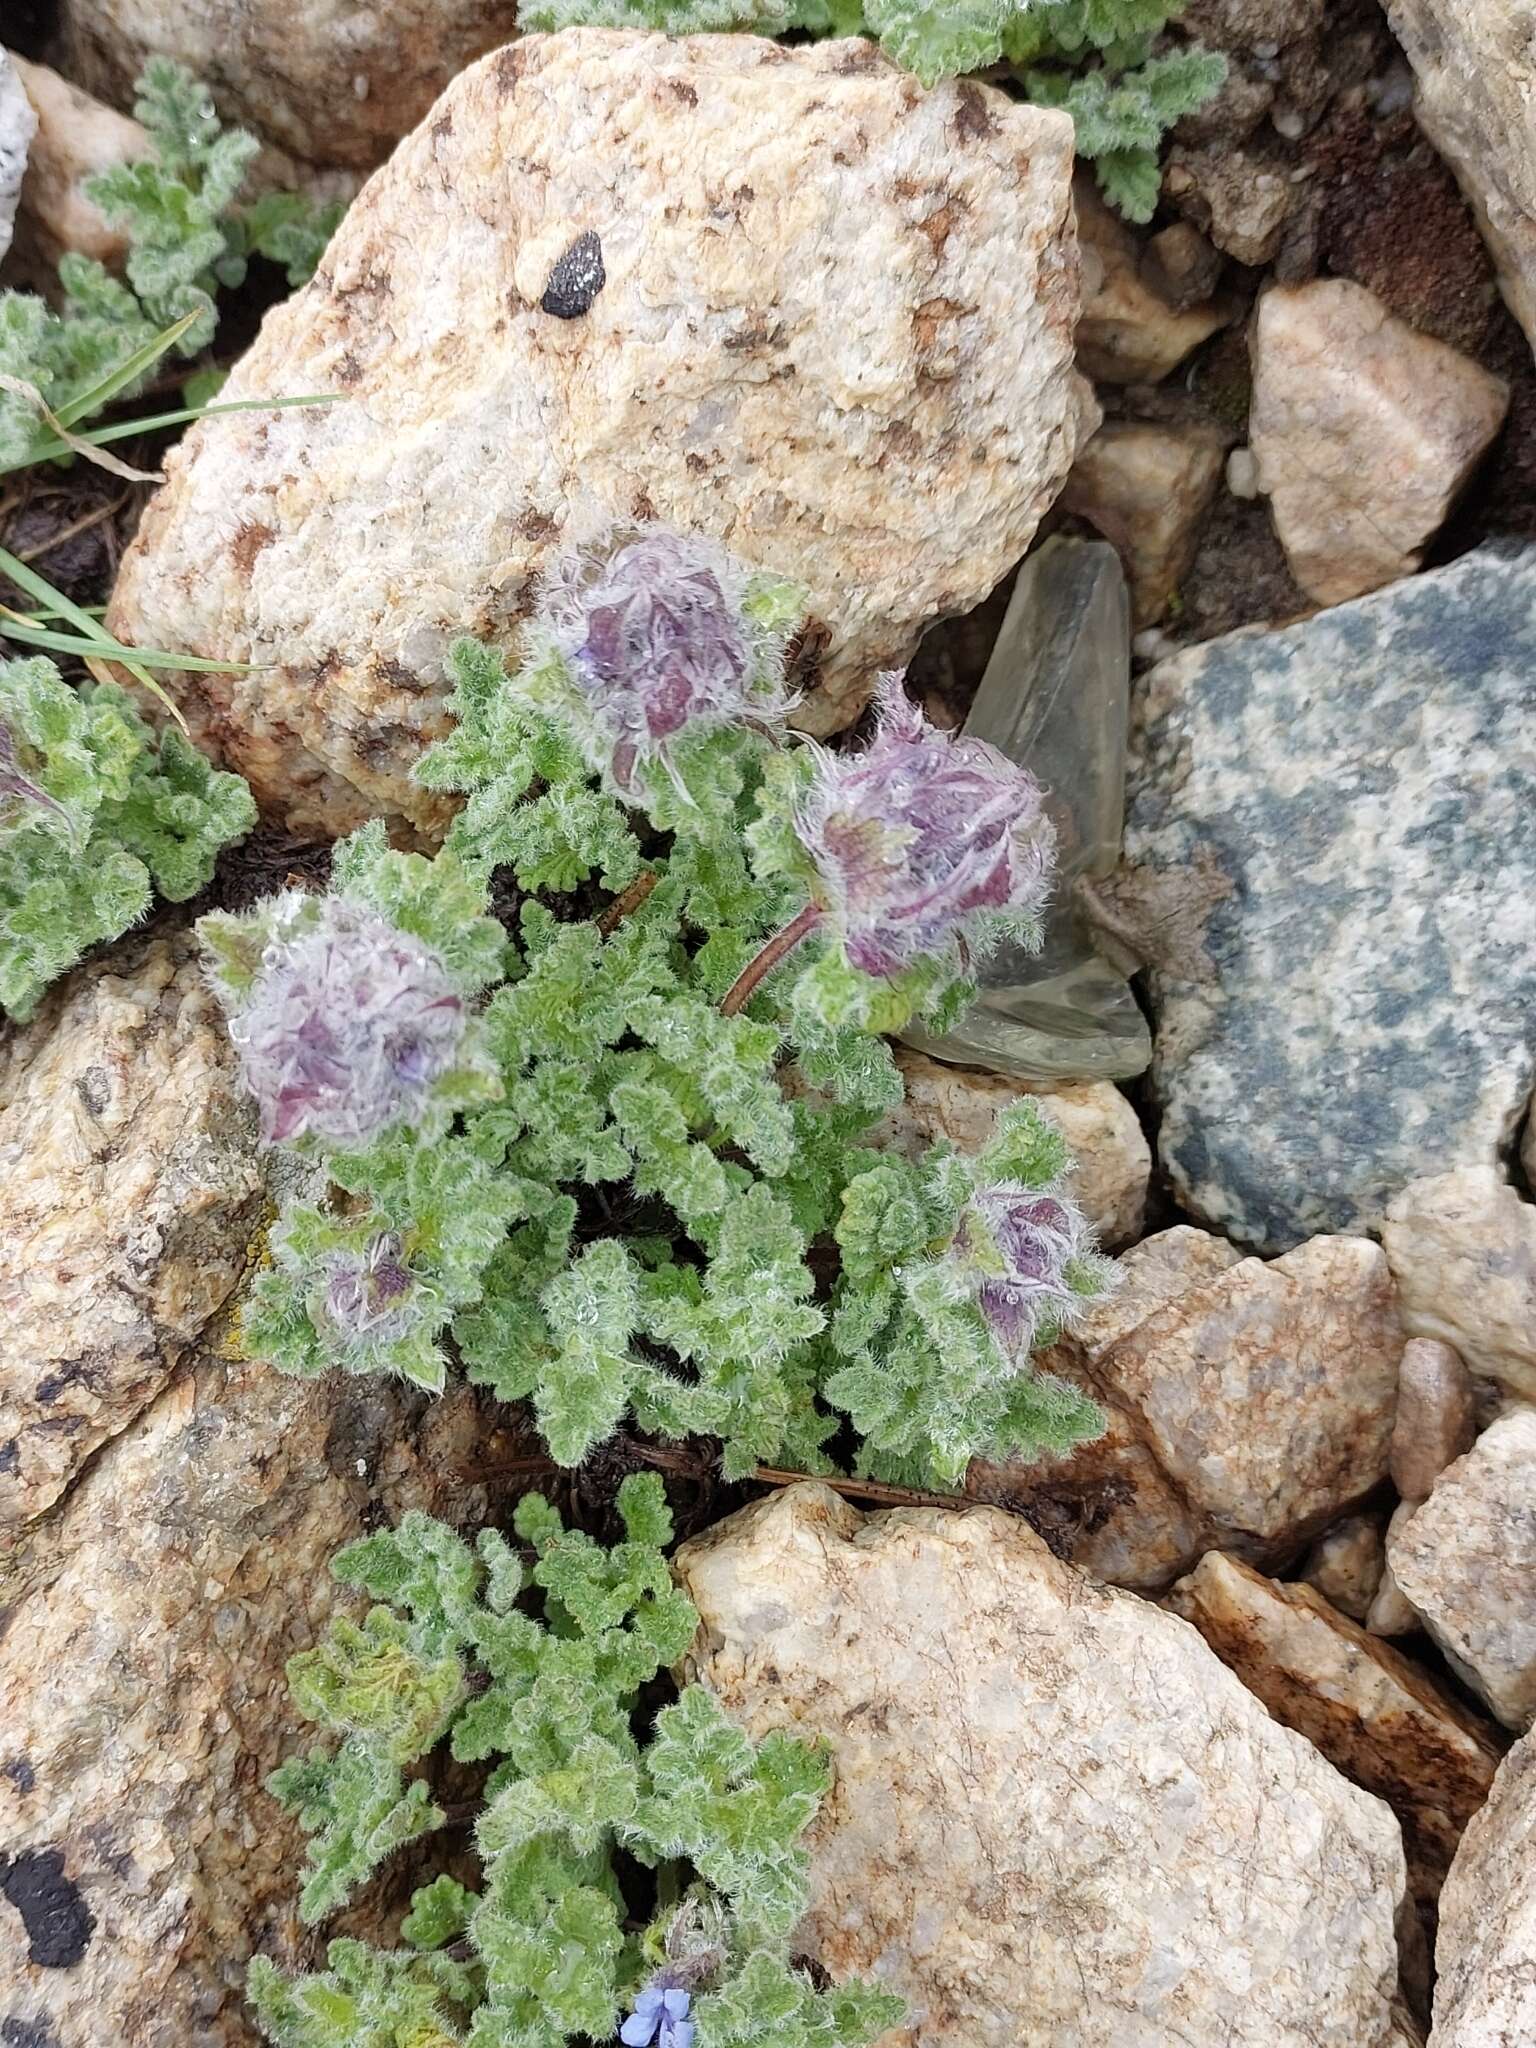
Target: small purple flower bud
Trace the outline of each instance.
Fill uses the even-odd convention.
[[[1026,1357],[1041,1331],[1071,1326],[1085,1306],[1085,1298],[1069,1283],[1068,1268],[1075,1261],[1092,1255],[1092,1234],[1083,1216],[1068,1198],[1006,1183],[976,1191],[962,1213],[949,1251],[970,1279],[973,1296],[1006,1355],[1015,1360]]]
[[[798,812],[795,830],[818,868],[828,909],[840,930],[849,963],[872,976],[891,977],[965,933],[981,912],[1006,911],[1029,918],[1039,913],[1049,890],[1055,835],[1042,809],[1042,792],[1033,777],[985,741],[951,736],[928,724],[904,691],[899,673],[880,678],[875,737],[861,754],[824,757],[815,783]]]
[[[395,1231],[380,1232],[362,1249],[333,1251],[323,1260],[323,1317],[346,1344],[387,1345],[406,1335],[422,1313],[422,1290],[403,1253],[401,1238]]]
[[[262,1135],[269,1144],[313,1134],[338,1148],[358,1147],[399,1120],[419,1121],[435,1084],[459,1062],[467,1024],[466,1006],[435,952],[374,912],[342,897],[282,898],[255,982],[230,1018],[230,1035],[240,1053],[245,1083],[259,1105]]]
[[[66,816],[64,808],[37,783],[21,770],[15,738],[9,728],[0,721],[0,819],[4,818],[7,812],[18,809],[23,813],[36,809],[47,810],[62,819]]]
[[[591,726],[589,756],[623,788],[630,787],[637,764],[665,758],[668,743],[683,733],[754,721],[776,723],[788,708],[780,680],[764,683],[761,653],[742,609],[751,573],[713,541],[656,527],[615,548],[610,541],[553,563],[537,620],[561,654]]]
[[[664,1972],[638,1993],[634,2011],[621,2025],[619,2040],[628,2048],[692,2048],[696,2030],[695,2023],[687,2017],[692,2003],[689,1990],[667,1983]]]

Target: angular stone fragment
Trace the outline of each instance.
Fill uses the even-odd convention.
[[[1389,1206],[1382,1241],[1398,1284],[1405,1326],[1415,1335],[1452,1345],[1474,1373],[1496,1381],[1510,1394],[1536,1401],[1536,1209],[1490,1167],[1466,1168],[1409,1183]]]
[[[336,1548],[412,1505],[475,1524],[488,1513],[487,1491],[469,1475],[486,1456],[485,1419],[466,1392],[430,1405],[373,1383],[292,1381],[261,1365],[232,1368],[203,1357],[108,1447],[33,1541],[0,1554],[0,1602],[9,1623],[0,1646],[0,1843],[11,1858],[55,1859],[57,1914],[41,1929],[49,1944],[73,1937],[67,1967],[57,1945],[30,1952],[10,1907],[0,1901],[0,2040],[129,2048],[257,2048],[242,1983],[253,1946],[289,1967],[314,1963],[324,1942],[298,1924],[295,1907],[303,1845],[296,1825],[262,1789],[266,1773],[314,1738],[288,1706],[282,1666],[321,1632],[340,1594],[327,1569]]]
[[[1387,0],[1388,18],[1413,67],[1418,87],[1415,109],[1419,123],[1457,175],[1494,258],[1505,298],[1536,346],[1536,75],[1526,11],[1494,0]]]
[[[1307,1743],[1273,1721],[1184,1624],[1143,1601],[1095,1586],[1055,1559],[1022,1523],[994,1511],[903,1510],[864,1518],[823,1487],[803,1486],[743,1511],[679,1552],[678,1574],[702,1613],[696,1672],[757,1735],[773,1727],[824,1734],[836,1759],[836,1785],[812,1830],[812,1902],[802,1937],[834,1977],[872,1971],[910,2001],[908,2021],[881,2048],[1150,2048],[1221,2041],[1229,2048],[1386,2048],[1397,1968],[1392,1919],[1405,1885],[1400,1837],[1389,1810],[1342,1779]]]
[[[1490,1425],[1469,1452],[1441,1474],[1428,1501],[1388,1535],[1388,1556],[1393,1575],[1452,1665],[1487,1702],[1499,1721],[1519,1731],[1536,1720],[1536,1408],[1518,1407]]]
[[[963,1153],[974,1154],[987,1142],[1003,1109],[1024,1095],[1032,1096],[1061,1131],[1075,1159],[1072,1192],[1107,1248],[1116,1249],[1136,1239],[1142,1230],[1151,1154],[1132,1105],[1112,1083],[1092,1082],[1036,1090],[1002,1076],[946,1065],[904,1048],[895,1055],[906,1085],[906,1101],[871,1134],[870,1142],[895,1147],[912,1157],[939,1139],[947,1139]]]
[[[1380,1248],[1360,1238],[1316,1238],[1268,1265],[1251,1258],[1167,1303],[1094,1358],[1094,1372],[1110,1396],[1140,1415],[1154,1456],[1188,1499],[1220,1531],[1220,1544],[1255,1563],[1275,1559],[1377,1487],[1386,1473],[1402,1338],[1390,1276]]]
[[[170,56],[208,84],[222,113],[311,164],[371,169],[419,119],[458,71],[514,33],[517,0],[375,0],[364,8],[345,0],[241,0],[232,8],[226,0],[69,0],[66,47],[69,72],[114,104],[130,105],[135,81],[150,56]]]
[[[1413,1338],[1405,1347],[1399,1373],[1398,1401],[1390,1454],[1390,1477],[1405,1502],[1427,1500],[1439,1473],[1471,1447],[1477,1433],[1475,1394],[1471,1379],[1457,1351],[1432,1339]]]
[[[1286,1563],[1306,1540],[1372,1491],[1385,1478],[1402,1341],[1391,1284],[1380,1249],[1362,1239],[1317,1239],[1267,1266],[1202,1233],[1183,1226],[1135,1244],[1121,1259],[1122,1286],[1041,1362],[1099,1399],[1110,1419],[1105,1437],[1060,1459],[972,1465],[967,1491],[1025,1512],[1077,1565],[1113,1583],[1156,1592],[1211,1547],[1230,1549],[1261,1566]]]
[[[930,618],[978,604],[1019,558],[1066,473],[1091,410],[1072,362],[1078,262],[1070,202],[1071,120],[966,80],[927,92],[864,41],[791,48],[745,36],[667,37],[591,29],[527,38],[464,72],[351,208],[313,285],[273,313],[226,388],[228,398],[333,390],[343,404],[203,421],[174,452],[115,588],[113,629],[261,665],[247,675],[173,679],[197,736],[247,773],[263,803],[303,830],[336,833],[379,811],[434,830],[444,811],[406,780],[422,744],[443,729],[444,649],[465,631],[512,643],[550,552],[585,518],[654,519],[721,537],[746,560],[800,579],[809,592],[802,721],[822,733],[846,724],[866,702],[877,669],[905,662]],[[605,281],[586,314],[564,319],[541,308],[555,265],[585,233],[598,237]]]
[[[1387,1555],[1366,1618],[1366,1626],[1372,1635],[1383,1637],[1403,1636],[1412,1633],[1422,1627],[1419,1615],[1398,1584],[1391,1567],[1390,1548],[1393,1537],[1403,1531],[1421,1503],[1401,1501],[1394,1510],[1387,1526],[1386,1537]]]
[[[0,260],[9,249],[18,198],[27,165],[29,148],[36,130],[36,117],[15,65],[8,52],[0,47]]]
[[[1433,2048],[1526,2048],[1536,2037],[1536,1733],[1515,1744],[1498,1772],[1488,1803],[1470,1823],[1441,1896],[1436,1960],[1438,1973],[1434,2002]]]
[[[1382,1577],[1385,1561],[1384,1535],[1379,1516],[1357,1515],[1343,1518],[1320,1537],[1309,1552],[1300,1572],[1301,1580],[1314,1587],[1335,1608],[1356,1622],[1365,1623]]]
[[[1075,202],[1078,226],[1083,245],[1083,310],[1077,333],[1078,360],[1085,374],[1095,381],[1114,384],[1158,383],[1201,343],[1235,317],[1236,304],[1218,296],[1192,304],[1170,302],[1183,298],[1178,289],[1166,296],[1156,288],[1161,276],[1155,259],[1143,272],[1143,247],[1131,230],[1101,199],[1090,175],[1076,181]]]
[[[1431,1903],[1438,1894],[1461,1834],[1487,1796],[1503,1750],[1496,1730],[1463,1707],[1426,1672],[1340,1614],[1310,1585],[1282,1585],[1217,1552],[1211,1552],[1168,1595],[1168,1606],[1198,1628],[1212,1648],[1282,1724],[1307,1737],[1347,1778],[1391,1804],[1402,1824],[1410,1887],[1417,1900]]]
[[[1172,658],[1142,678],[1134,704],[1126,857],[1154,883],[1199,882],[1207,914],[1177,954],[1164,954],[1149,978],[1158,1036],[1152,1076],[1163,1105],[1160,1156],[1185,1207],[1245,1245],[1281,1251],[1312,1232],[1379,1229],[1389,1202],[1427,1163],[1493,1168],[1510,1143],[1536,1080],[1536,949],[1530,944],[1530,905],[1536,898],[1536,758],[1517,739],[1536,715],[1536,550],[1490,546],[1386,591],[1280,631],[1237,633]],[[1414,1332],[1453,1341],[1475,1371],[1486,1370],[1453,1331],[1418,1325]]]
[[[1467,357],[1396,319],[1370,291],[1343,278],[1267,290],[1259,303],[1254,329],[1251,445],[1292,574],[1303,589],[1321,604],[1337,604],[1412,572],[1502,423],[1509,401],[1508,386]]]
[[[1224,444],[1219,431],[1197,424],[1173,428],[1152,423],[1108,421],[1080,453],[1060,499],[1062,508],[1083,518],[1117,548],[1131,586],[1134,624],[1142,628],[1162,618],[1194,559],[1202,522],[1213,500],[1223,472]]]
[[[51,1505],[98,1446],[155,1397],[243,1272],[263,1201],[254,1130],[236,1079],[233,1050],[187,935],[131,943],[69,980],[0,1059],[0,1528],[33,1519]]]

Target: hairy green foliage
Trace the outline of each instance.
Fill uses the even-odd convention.
[[[408,1948],[391,1954],[349,1940],[331,1943],[325,1972],[290,1981],[258,1957],[248,1984],[260,2023],[278,2048],[546,2048],[609,2038],[648,1979],[697,1993],[697,2048],[859,2048],[899,2017],[899,2001],[860,1983],[821,1993],[789,1964],[789,1937],[804,1907],[806,1858],[799,1842],[829,1783],[825,1754],[779,1733],[754,1746],[702,1687],[689,1687],[646,1728],[638,1696],[689,1644],[698,1620],[662,1555],[672,1528],[659,1480],[631,1476],[617,1496],[626,1539],[609,1551],[570,1531],[538,1495],[520,1502],[513,1524],[523,1550],[484,1530],[474,1547],[419,1512],[341,1552],[334,1574],[376,1602],[360,1620],[338,1618],[320,1644],[290,1661],[289,1680],[298,1710],[338,1741],[282,1766],[268,1783],[312,1838],[300,1911],[311,1924],[340,1908],[392,1854],[443,1825],[445,1812],[414,1766],[441,1745],[460,1767],[490,1766],[474,1837],[484,1876],[476,1890],[445,1874],[418,1888],[401,1931]],[[656,1871],[661,1913],[649,1929],[628,1929],[613,1859],[621,1851]]]
[[[1046,1309],[1019,1310],[991,1224],[966,1206],[981,1188],[1050,1195],[1049,1245],[1074,1247],[1055,1128],[1036,1116],[1028,1143],[1056,1150],[1031,1164],[1019,1117],[969,1166],[943,1146],[911,1168],[862,1142],[902,1090],[883,1032],[919,1013],[943,1020],[964,996],[951,945],[885,979],[856,969],[815,915],[816,872],[795,832],[813,754],[736,727],[676,735],[668,768],[619,800],[563,724],[547,648],[511,678],[497,653],[464,641],[452,650],[457,726],[420,764],[423,783],[467,798],[436,861],[390,852],[376,826],[337,847],[332,901],[365,905],[489,995],[473,1024],[474,1086],[351,1149],[304,1137],[318,1173],[307,1199],[292,1198],[271,1234],[272,1262],[241,1304],[246,1351],[298,1373],[387,1371],[439,1390],[453,1360],[502,1400],[528,1402],[553,1456],[574,1466],[630,1418],[648,1433],[717,1438],[728,1477],[765,1463],[825,1471],[828,1439],[850,1418],[867,1465],[950,1481],[973,1453],[1060,1449],[1101,1426],[1093,1404],[1033,1372],[1028,1351],[1055,1336],[1077,1297],[1058,1279]],[[285,972],[274,934],[303,898],[202,925],[248,1061],[251,1018],[273,1013],[301,1078],[315,1043],[340,1051],[339,1023]],[[721,998],[809,909],[809,935],[733,1010]],[[494,876],[522,892],[503,931],[485,917]],[[1108,1283],[1084,1236],[1084,1298]],[[354,1097],[375,1087],[371,1063],[346,1082]]]
[[[155,891],[175,901],[191,897],[211,878],[218,851],[255,823],[255,807],[242,778],[216,770],[173,728],[157,739],[122,691],[111,684],[72,690],[48,659],[0,661],[0,1010],[26,1017],[48,985],[96,943],[117,936],[146,912]]]
[[[127,238],[126,284],[95,260],[71,251],[60,262],[61,305],[57,313],[37,294],[0,292],[0,374],[30,385],[56,413],[96,385],[171,324],[193,317],[175,346],[183,357],[195,356],[211,342],[217,323],[216,292],[242,284],[253,255],[281,264],[292,286],[310,277],[342,211],[291,193],[269,193],[242,207],[239,196],[260,145],[245,131],[223,129],[205,87],[170,59],[152,57],[139,81],[134,113],[149,133],[148,155],[110,168],[86,181],[87,193]],[[18,466],[53,437],[35,403],[21,392],[0,390],[0,469]]]
[[[1003,67],[1032,101],[1064,109],[1074,118],[1078,154],[1092,162],[1108,199],[1133,221],[1149,220],[1157,204],[1161,141],[1176,121],[1208,101],[1225,77],[1225,60],[1200,48],[1178,48],[1154,55],[1154,43],[1185,0],[538,0],[521,15],[526,28],[552,29],[583,24],[694,33],[707,30],[873,36],[892,57],[930,86],[945,78]]]

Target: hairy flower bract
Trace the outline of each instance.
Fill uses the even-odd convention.
[[[419,1114],[437,1082],[457,1064],[466,1026],[466,1005],[434,950],[392,926],[385,918],[343,897],[289,896],[276,907],[275,928],[246,1001],[230,1015],[230,1034],[239,1051],[246,1085],[258,1102],[263,1139],[270,1144],[312,1134],[341,1147],[361,1145],[396,1122]]]
[[[780,666],[763,658],[770,651],[746,610],[753,573],[710,539],[653,525],[618,545],[614,533],[556,559],[550,568],[535,630],[558,652],[577,700],[579,737],[591,766],[608,771],[621,790],[632,786],[637,765],[670,759],[669,744],[684,736],[750,721],[776,725],[789,707]]]
[[[796,815],[796,829],[815,866],[850,964],[875,977],[891,977],[975,927],[980,912],[1005,912],[1017,926],[1034,922],[1048,894],[1055,840],[1034,778],[984,741],[951,736],[928,724],[903,690],[900,675],[888,674],[880,680],[875,737],[861,755],[826,756]]]
[[[1092,1245],[1085,1221],[1075,1204],[1056,1194],[1041,1194],[1013,1183],[979,1189],[962,1213],[950,1252],[973,1279],[975,1300],[1008,1357],[1026,1359],[1043,1325],[1057,1330],[1068,1325],[1086,1304],[1070,1283],[1069,1268]]]

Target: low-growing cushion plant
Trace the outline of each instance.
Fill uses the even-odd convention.
[[[250,830],[257,814],[249,790],[240,776],[216,770],[174,727],[157,738],[121,689],[109,684],[71,688],[47,658],[0,661],[0,1011],[26,1018],[48,985],[96,943],[119,935],[146,913],[155,892],[176,902],[192,897],[211,879],[219,849]]]
[[[513,1527],[525,1551],[488,1529],[473,1547],[420,1512],[343,1550],[333,1572],[376,1602],[360,1620],[338,1618],[321,1644],[289,1662],[294,1704],[337,1742],[284,1764],[268,1782],[312,1838],[300,1914],[312,1925],[343,1906],[383,1862],[450,1821],[433,1785],[412,1770],[439,1747],[482,1786],[472,1805],[479,1883],[442,1873],[416,1890],[397,1951],[335,1939],[324,1972],[288,1980],[264,1957],[251,1964],[250,1997],[275,2048],[538,2048],[618,2039],[632,2048],[862,2048],[901,2017],[901,2001],[862,1982],[821,1991],[791,1962],[790,1940],[806,1902],[806,1857],[799,1844],[831,1777],[825,1752],[778,1732],[754,1744],[697,1684],[651,1715],[641,1695],[689,1646],[698,1618],[663,1557],[672,1524],[655,1475],[632,1475],[618,1491],[625,1540],[606,1552],[534,1494],[518,1504]],[[631,1918],[621,1858],[649,1873],[650,1918]]]
[[[556,29],[576,25],[655,28],[681,34],[718,30],[871,37],[926,84],[981,70],[1014,82],[1028,99],[1067,110],[1075,122],[1078,154],[1092,162],[1107,198],[1132,220],[1148,221],[1155,210],[1160,187],[1159,152],[1167,130],[1214,95],[1226,74],[1223,57],[1194,45],[1159,46],[1162,32],[1188,0],[532,0],[519,11],[524,29]]]
[[[653,528],[615,530],[551,566],[512,676],[500,652],[463,640],[452,650],[457,728],[420,762],[422,783],[466,798],[437,857],[391,850],[377,822],[337,846],[328,896],[287,895],[200,926],[266,1135],[310,1164],[271,1233],[271,1261],[241,1306],[239,1338],[248,1353],[299,1373],[386,1371],[438,1390],[454,1363],[506,1401],[529,1401],[553,1457],[574,1466],[630,1416],[647,1433],[718,1438],[728,1478],[765,1463],[824,1471],[838,1455],[883,1478],[953,1485],[975,1453],[1064,1449],[1102,1427],[1094,1404],[1032,1363],[1110,1280],[1069,1191],[1069,1157],[1055,1125],[1027,1100],[1010,1108],[977,1158],[940,1143],[911,1163],[866,1142],[903,1090],[884,1035],[920,1015],[941,1029],[968,998],[967,964],[999,931],[1029,940],[1049,886],[1053,842],[1034,779],[985,744],[937,732],[887,677],[868,746],[839,756],[784,739],[785,652],[802,600],[783,580],[746,571],[712,544]]]

